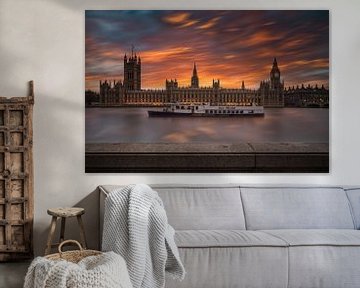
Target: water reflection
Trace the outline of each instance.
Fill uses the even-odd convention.
[[[305,142],[312,143],[329,142],[329,109],[284,108],[267,108],[264,117],[205,118],[159,118],[148,118],[147,113],[147,108],[86,108],[86,143],[198,143],[202,142],[213,143],[263,142]]]

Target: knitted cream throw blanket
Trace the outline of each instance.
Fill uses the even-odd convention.
[[[29,268],[25,278],[24,288],[87,288],[91,287],[104,288],[132,288],[124,259],[120,256],[112,252],[111,252],[96,256],[90,256],[83,259],[77,264],[62,260],[58,261],[54,261],[43,257],[38,257],[34,259]]]
[[[109,194],[105,201],[105,208],[104,223],[102,247],[103,251],[113,251],[121,255],[126,261],[131,281],[134,288],[161,288],[165,286],[165,269],[173,278],[181,280],[184,278],[185,272],[179,256],[178,249],[174,241],[174,229],[168,224],[166,213],[164,209],[162,201],[156,191],[152,190],[149,186],[142,184],[125,187]]]

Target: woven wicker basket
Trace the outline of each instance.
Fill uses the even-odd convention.
[[[44,257],[50,260],[65,260],[70,262],[77,263],[86,257],[90,256],[94,256],[102,254],[100,251],[83,249],[81,245],[78,241],[74,240],[66,240],[61,243],[58,248],[59,253],[55,253],[46,256]],[[63,245],[67,244],[69,243],[76,244],[79,248],[79,250],[67,251],[63,252],[62,249]]]

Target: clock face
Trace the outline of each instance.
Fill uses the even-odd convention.
[[[274,75],[277,79],[279,77],[279,73],[277,72],[275,72]]]

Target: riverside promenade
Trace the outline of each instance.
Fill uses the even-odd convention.
[[[277,173],[329,173],[329,143],[273,143],[250,143],[228,144],[175,144],[171,143],[131,144],[122,143],[116,144],[86,144],[85,153],[85,169],[86,173],[110,172],[208,172]]]

